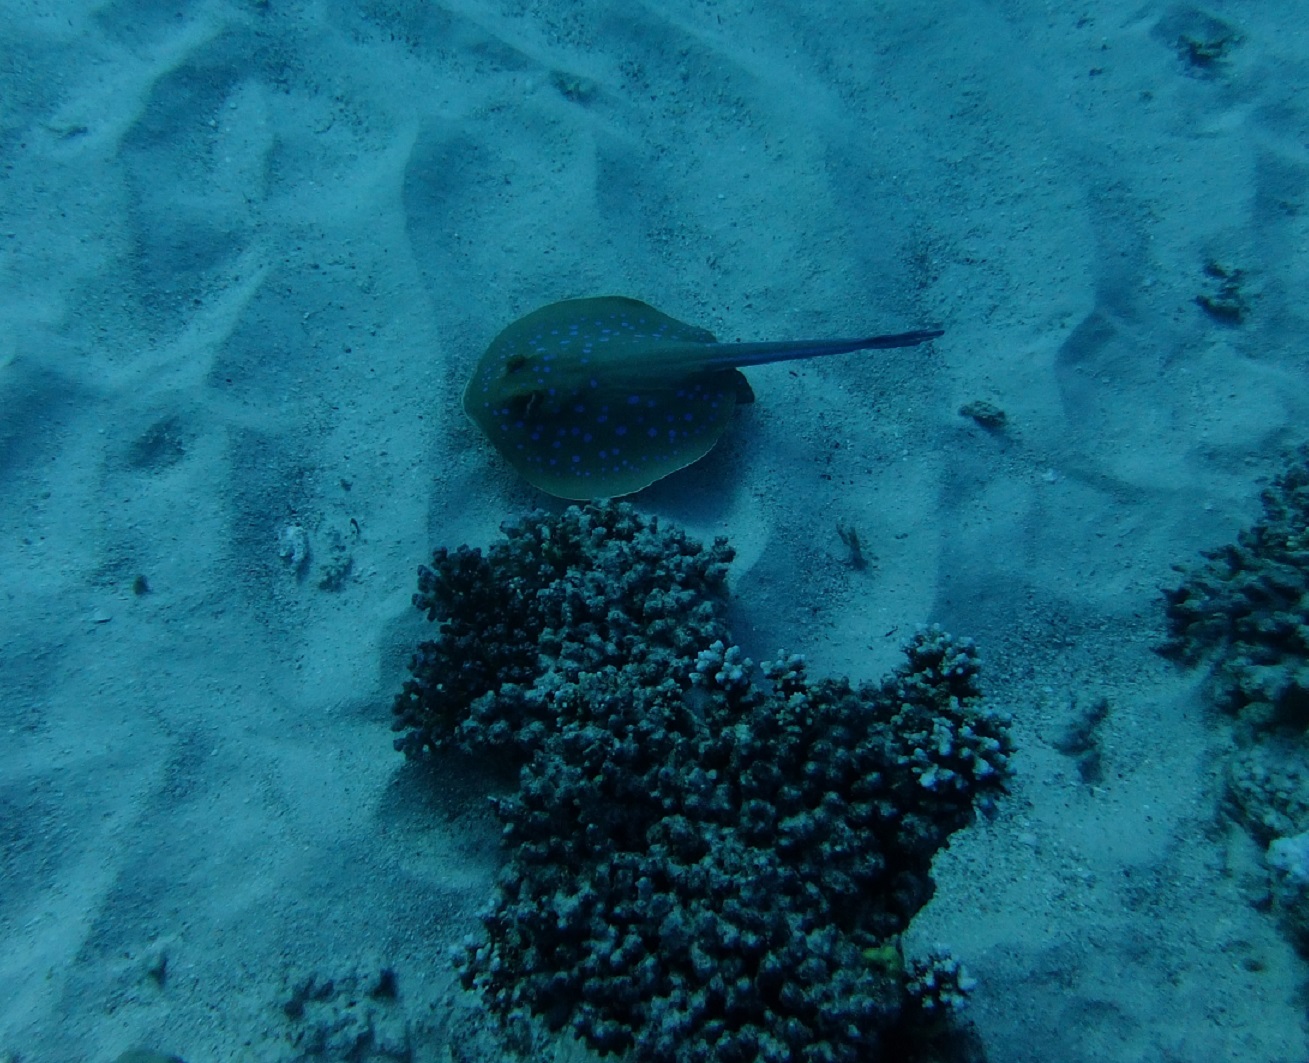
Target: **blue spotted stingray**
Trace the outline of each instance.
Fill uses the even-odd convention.
[[[554,496],[580,500],[631,494],[705,456],[725,430],[736,404],[754,400],[740,367],[863,350],[914,346],[942,335],[941,330],[923,330],[858,339],[736,343],[719,343],[709,331],[677,320],[640,301],[626,297],[610,296],[555,302],[510,324],[496,337],[478,363],[463,395],[463,408],[507,461],[532,485]]]

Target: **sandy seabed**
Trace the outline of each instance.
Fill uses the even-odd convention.
[[[371,1022],[374,1058],[458,1058],[461,1016],[446,950],[476,928],[500,855],[480,781],[429,775],[391,750],[390,701],[425,625],[410,605],[415,570],[435,544],[486,543],[501,520],[547,501],[520,482],[463,416],[457,399],[473,363],[499,328],[540,304],[581,294],[627,293],[730,340],[853,335],[940,324],[947,334],[931,347],[751,369],[757,399],[710,458],[636,496],[636,505],[735,544],[736,635],[751,654],[803,650],[816,671],[876,678],[913,625],[935,621],[981,645],[991,701],[1015,715],[1016,777],[998,816],[961,834],[937,863],[938,893],[909,936],[909,951],[947,942],[980,981],[970,1011],[992,1059],[1009,1062],[1305,1060],[1304,966],[1268,915],[1256,910],[1263,854],[1218,814],[1230,735],[1195,674],[1160,659],[1161,589],[1201,548],[1228,540],[1258,513],[1258,491],[1309,425],[1309,32],[1297,0],[1209,5],[698,0],[660,2],[240,0],[0,2],[0,714],[0,1056],[25,1063],[109,1060],[140,1044],[199,1061],[325,1059]],[[1103,779],[1088,786],[1053,738],[1096,698],[1108,698]],[[990,433],[957,411],[979,399],[1005,410],[1008,428]],[[853,571],[835,529],[856,525],[875,564]],[[1203,310],[1198,295],[1239,302],[1240,323]]]

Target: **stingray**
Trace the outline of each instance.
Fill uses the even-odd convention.
[[[866,350],[915,346],[943,334],[940,330],[924,330],[856,339],[721,343],[707,330],[681,322],[640,301],[626,297],[610,296],[561,301],[545,306],[512,323],[496,337],[478,363],[463,395],[464,410],[503,456],[530,484],[552,495],[576,501],[631,494],[705,456],[726,429],[736,405],[755,398],[740,367]]]

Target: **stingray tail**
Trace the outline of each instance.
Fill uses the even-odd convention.
[[[826,356],[864,350],[876,350],[916,346],[944,335],[941,329],[924,329],[900,333],[854,339],[717,344],[710,346],[706,351],[705,361],[708,367],[745,367],[776,362]]]

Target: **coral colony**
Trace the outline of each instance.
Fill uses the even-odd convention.
[[[1294,942],[1309,953],[1309,447],[1303,447],[1262,494],[1263,515],[1232,543],[1205,552],[1203,561],[1185,570],[1184,582],[1163,592],[1169,635],[1162,651],[1187,663],[1209,662],[1211,685],[1219,703],[1234,714],[1236,746],[1227,762],[1228,807],[1266,849],[1272,899]]]
[[[481,937],[458,950],[462,978],[506,1024],[538,1017],[549,1030],[570,1027],[596,1049],[653,1061],[850,1061],[902,1057],[907,1028],[939,1024],[962,1004],[972,979],[944,952],[905,964],[897,937],[932,894],[931,860],[948,838],[1003,789],[1010,749],[1005,720],[981,704],[973,644],[927,628],[907,641],[902,666],[877,684],[811,677],[801,656],[784,655],[757,668],[734,644],[724,619],[730,546],[721,537],[708,547],[624,504],[595,504],[553,516],[538,512],[503,528],[505,537],[486,550],[440,550],[421,574],[415,604],[438,623],[436,637],[419,647],[395,709],[396,748],[417,757],[447,748],[521,764],[518,790],[495,804],[510,853]]]

